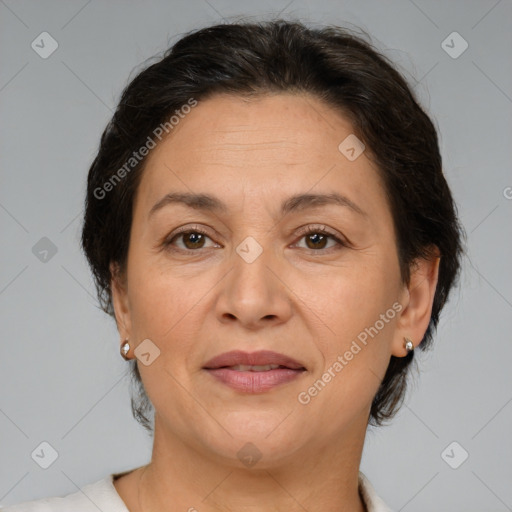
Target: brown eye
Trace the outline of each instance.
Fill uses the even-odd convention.
[[[313,233],[306,236],[305,235],[306,243],[310,249],[324,249],[326,245],[328,238],[332,238],[321,233]]]
[[[316,252],[324,251],[328,252],[330,248],[335,250],[348,245],[335,235],[323,227],[310,226],[300,232],[301,237],[305,240],[306,249]],[[329,247],[326,247],[330,239],[334,244]]]
[[[184,251],[192,251],[209,247],[205,246],[206,240],[212,240],[204,231],[197,229],[184,230],[175,234],[169,240],[164,243],[167,248],[172,250],[173,249]]]
[[[182,238],[184,245],[189,249],[194,249],[201,248],[204,244],[205,235],[201,233],[193,232],[187,232],[180,235]]]

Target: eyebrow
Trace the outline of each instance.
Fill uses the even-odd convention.
[[[311,194],[305,193],[292,196],[283,201],[281,205],[281,215],[283,216],[291,212],[329,205],[335,205],[349,208],[355,212],[363,216],[368,216],[358,205],[345,196],[337,193],[323,194]],[[226,204],[216,197],[208,194],[180,193],[168,193],[155,204],[149,212],[148,218],[152,216],[155,212],[170,204],[181,204],[200,211],[208,211],[226,214],[229,210]]]

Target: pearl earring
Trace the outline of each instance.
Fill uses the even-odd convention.
[[[414,346],[413,341],[406,337],[404,339],[404,347],[408,353],[412,352],[414,350]]]
[[[129,352],[130,348],[129,342],[128,344],[128,339],[125,339],[125,341],[121,346],[120,351],[121,355],[125,360],[129,360],[130,358],[126,356]]]

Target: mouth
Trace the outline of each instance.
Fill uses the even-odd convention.
[[[256,372],[260,372],[273,370],[278,369],[291,369],[285,366],[272,364],[264,365],[244,365],[241,364],[237,365],[220,367],[225,368],[237,371],[247,372],[246,371]]]
[[[233,351],[219,355],[208,361],[203,368],[219,382],[241,392],[248,393],[262,393],[296,379],[306,372],[306,368],[299,362],[285,355],[270,351],[262,351],[250,353],[239,351]]]

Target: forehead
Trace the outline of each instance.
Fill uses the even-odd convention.
[[[300,162],[309,156],[311,159],[319,155],[325,156],[339,156],[336,141],[344,133],[353,132],[350,122],[342,117],[330,107],[311,95],[283,93],[249,98],[229,95],[218,95],[201,102],[173,131],[168,141],[170,146],[177,146],[185,139],[194,138],[194,145],[188,149],[199,154],[206,152],[221,157],[228,153],[237,153],[239,157],[250,161],[251,155],[241,155],[245,151],[252,151],[260,157],[265,156],[279,157],[280,162],[285,157],[289,157],[291,162]]]
[[[352,162],[340,152],[339,145],[348,137],[353,135],[353,128],[350,122],[335,109],[312,96],[286,93],[249,98],[219,94],[201,102],[179,120],[170,133],[147,157],[146,165],[137,195],[147,211],[162,194],[174,190],[192,192],[217,191],[216,195],[224,196],[236,203],[237,198],[251,196],[255,198],[283,193],[288,190],[290,194],[309,190],[327,192],[337,190],[357,201],[364,189],[383,195],[378,173],[364,152]]]

